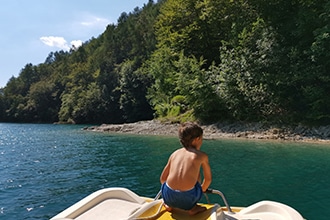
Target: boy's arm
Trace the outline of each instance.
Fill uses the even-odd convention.
[[[162,185],[165,181],[166,181],[169,174],[170,166],[170,159],[164,168],[160,177],[160,181]]]
[[[212,180],[212,176],[211,169],[209,163],[208,156],[206,155],[203,157],[202,166],[204,177],[204,179],[201,185],[202,187],[203,192],[205,192],[207,190],[210,185]]]

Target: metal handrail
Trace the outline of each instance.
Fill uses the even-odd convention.
[[[158,200],[161,196],[161,190],[160,190],[155,197],[154,200]]]
[[[225,204],[227,209],[228,209],[228,212],[232,214],[235,214],[235,212],[233,212],[228,202],[227,201],[226,197],[225,196],[222,192],[218,190],[212,189],[209,188],[205,193],[209,193],[216,194],[220,195],[223,200]]]

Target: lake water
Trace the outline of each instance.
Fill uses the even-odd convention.
[[[81,130],[83,126],[75,125],[56,125],[14,124],[0,123],[0,219],[8,220],[29,219],[48,219],[89,194],[99,189],[107,187],[126,187],[141,195],[152,197],[156,195],[160,187],[159,176],[171,152],[180,146],[176,137],[124,135],[97,133]],[[330,162],[330,146],[323,144],[234,140],[205,140],[201,149],[209,154],[213,177],[212,187],[225,193],[229,203],[234,206],[246,206],[261,200],[269,200],[278,201],[291,206],[300,212],[308,220],[328,220],[330,215]],[[214,195],[210,196],[211,202],[223,204],[221,198]]]

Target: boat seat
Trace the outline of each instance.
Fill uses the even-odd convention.
[[[127,219],[131,213],[138,209],[142,206],[141,204],[128,201],[119,199],[107,199],[85,212],[78,216],[75,220],[88,220],[95,219],[99,220],[118,219]]]
[[[158,200],[150,202],[146,202],[142,205],[137,203],[132,202],[118,199],[109,199],[102,202],[75,218],[75,220],[88,220],[95,219],[99,220],[118,219],[126,220],[139,218],[143,219],[144,218],[149,218],[153,216],[158,214],[160,210],[163,203],[162,200]],[[60,220],[59,218],[55,220]]]
[[[235,214],[235,216],[238,216],[240,220],[241,219],[276,219],[280,220],[295,219],[302,219],[302,217],[297,211],[290,207],[284,204],[272,201],[261,201],[259,202],[254,204],[241,210],[241,211]]]
[[[137,210],[145,203],[146,203],[146,199],[140,197],[131,191],[127,189],[118,187],[120,188],[103,189],[97,191],[86,197],[77,203],[68,208],[52,218],[51,220],[57,220],[65,218],[71,219],[84,220],[89,219],[87,220],[95,219],[99,220],[112,219],[127,219],[131,213]]]

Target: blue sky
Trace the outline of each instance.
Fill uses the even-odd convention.
[[[26,64],[30,63],[37,65],[44,62],[50,52],[69,49],[73,45],[78,45],[94,37],[98,37],[105,29],[108,23],[116,23],[122,12],[132,12],[135,7],[142,8],[144,4],[147,4],[148,0],[56,0],[50,1],[46,0],[2,0],[0,10],[0,87],[4,87],[10,78],[13,76],[17,77]]]

